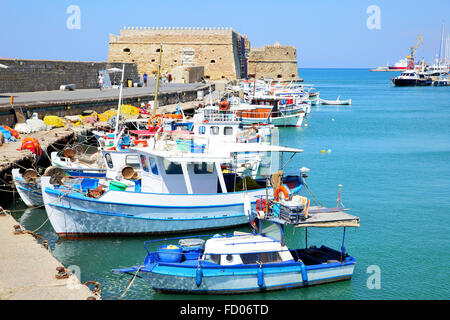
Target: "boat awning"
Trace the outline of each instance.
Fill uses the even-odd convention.
[[[173,150],[169,151],[165,150],[155,150],[150,147],[132,147],[128,150],[164,158],[165,159],[172,162],[183,163],[187,163],[218,162],[222,163],[224,162],[228,163],[234,161],[233,157],[232,157],[225,153],[192,153],[188,152],[184,153],[178,150]]]
[[[315,207],[311,207],[308,214],[308,218],[304,221],[300,221],[293,226],[298,227],[360,227],[359,217],[346,213],[343,208],[333,208]]]
[[[291,152],[298,153],[303,152],[303,149],[291,148],[282,146],[270,145],[265,145],[254,143],[224,143],[219,147],[223,150],[232,153],[255,152]]]

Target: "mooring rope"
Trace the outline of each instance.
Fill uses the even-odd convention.
[[[131,278],[125,290],[122,294],[118,299],[119,300],[121,300],[129,289],[137,276],[139,272],[145,265],[141,265],[137,270],[132,279]]]
[[[305,188],[310,196],[312,200],[313,200],[316,205],[319,205],[323,207],[323,205],[314,195],[305,182],[303,178],[302,180],[303,184],[305,187]]]

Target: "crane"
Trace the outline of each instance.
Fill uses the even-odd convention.
[[[410,59],[414,59],[415,55],[415,53],[421,41],[423,46],[424,45],[423,38],[420,34],[419,34],[417,38],[417,42],[415,47],[410,47],[411,52],[412,53],[405,58]]]

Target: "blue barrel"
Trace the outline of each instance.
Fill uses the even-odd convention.
[[[180,262],[182,258],[182,255],[183,251],[181,247],[177,246],[172,246],[176,248],[168,248],[167,244],[159,247],[157,253],[158,257],[161,262],[172,262],[172,263],[176,262]]]

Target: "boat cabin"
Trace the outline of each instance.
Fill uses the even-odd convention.
[[[418,78],[418,74],[413,70],[409,70],[404,72],[403,72],[397,77],[400,78]]]
[[[167,151],[158,151],[147,148],[132,148],[137,154],[140,164],[142,192],[181,194],[204,194],[227,193],[230,188],[225,182],[221,167],[221,163],[233,161],[232,159],[226,156],[193,153],[179,154]]]
[[[267,153],[271,156],[264,158],[264,166],[259,166],[258,177],[263,173],[275,172],[279,170],[279,159],[278,152],[302,152],[302,150],[269,145],[263,145],[243,143],[223,143],[215,152],[201,153],[184,153],[177,150],[166,151],[156,150],[149,148],[131,148],[137,155],[139,160],[141,176],[141,191],[153,193],[192,194],[209,194],[226,193],[234,191],[242,179],[234,173],[222,173],[223,165],[232,164],[238,161],[237,155],[241,153],[254,157],[258,156],[258,152]],[[265,188],[265,179],[256,179],[253,186],[248,186],[248,190]]]
[[[275,239],[272,239],[262,235],[252,235],[254,234],[243,235],[237,234],[231,237],[223,237],[211,238],[206,242],[202,258],[202,260],[226,266],[244,264],[258,264],[260,261],[262,264],[273,263],[278,263],[288,261],[294,261],[292,256],[288,248]]]

